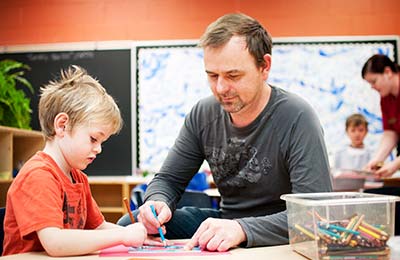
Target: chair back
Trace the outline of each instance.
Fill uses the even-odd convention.
[[[183,193],[181,198],[177,205],[177,208],[181,208],[185,206],[191,206],[201,208],[213,208],[211,196],[210,198],[206,193],[199,191],[184,190],[186,191]]]
[[[134,205],[130,205],[132,209],[136,209],[140,207],[143,204],[144,200],[144,194],[147,188],[147,184],[142,184],[134,187],[131,192],[131,203]]]
[[[3,249],[4,232],[4,220],[6,208],[5,207],[1,207],[0,210],[0,218],[1,222],[0,223],[1,223],[0,232],[0,256],[2,255]]]

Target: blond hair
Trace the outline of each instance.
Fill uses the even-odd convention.
[[[41,93],[39,104],[39,119],[42,131],[47,139],[52,139],[55,134],[54,123],[55,117],[60,113],[66,113],[69,117],[69,125],[71,132],[76,125],[95,123],[104,124],[111,127],[113,135],[121,130],[123,122],[120,111],[114,100],[106,91],[99,82],[87,74],[86,70],[76,65],[72,65],[66,70],[61,70],[60,80],[51,81],[40,89]]]

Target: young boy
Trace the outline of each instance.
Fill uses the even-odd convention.
[[[371,158],[372,151],[366,148],[363,142],[368,132],[368,123],[364,116],[360,114],[353,114],[348,117],[346,121],[345,128],[347,134],[351,142],[351,144],[339,150],[335,154],[334,167],[335,169],[360,170],[364,168]]]
[[[85,70],[77,66],[72,66],[66,71],[61,71],[61,79],[57,81],[52,81],[41,89],[41,96],[39,104],[39,116],[40,124],[46,140],[45,147],[26,162],[9,188],[6,205],[4,248],[3,255],[7,255],[33,251],[45,251],[51,256],[66,256],[87,254],[100,249],[118,244],[129,246],[140,246],[146,241],[147,233],[143,225],[138,223],[130,225],[125,228],[106,222],[91,194],[87,176],[82,172],[96,157],[102,150],[101,145],[113,134],[118,133],[122,126],[122,120],[119,109],[113,99],[97,81],[87,74]]]

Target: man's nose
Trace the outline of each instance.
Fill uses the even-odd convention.
[[[227,82],[222,78],[224,77],[219,77],[217,82],[216,89],[218,93],[222,94],[228,91],[226,90],[229,90],[229,86]]]

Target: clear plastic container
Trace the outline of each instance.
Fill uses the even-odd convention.
[[[306,257],[312,259],[344,259],[355,256],[361,256],[367,259],[384,258],[390,255],[390,250],[386,243],[389,238],[394,233],[395,209],[395,202],[400,200],[400,197],[383,195],[353,192],[332,192],[328,193],[316,193],[286,194],[281,196],[281,199],[286,200],[289,231],[289,238],[290,244],[293,250]]]

